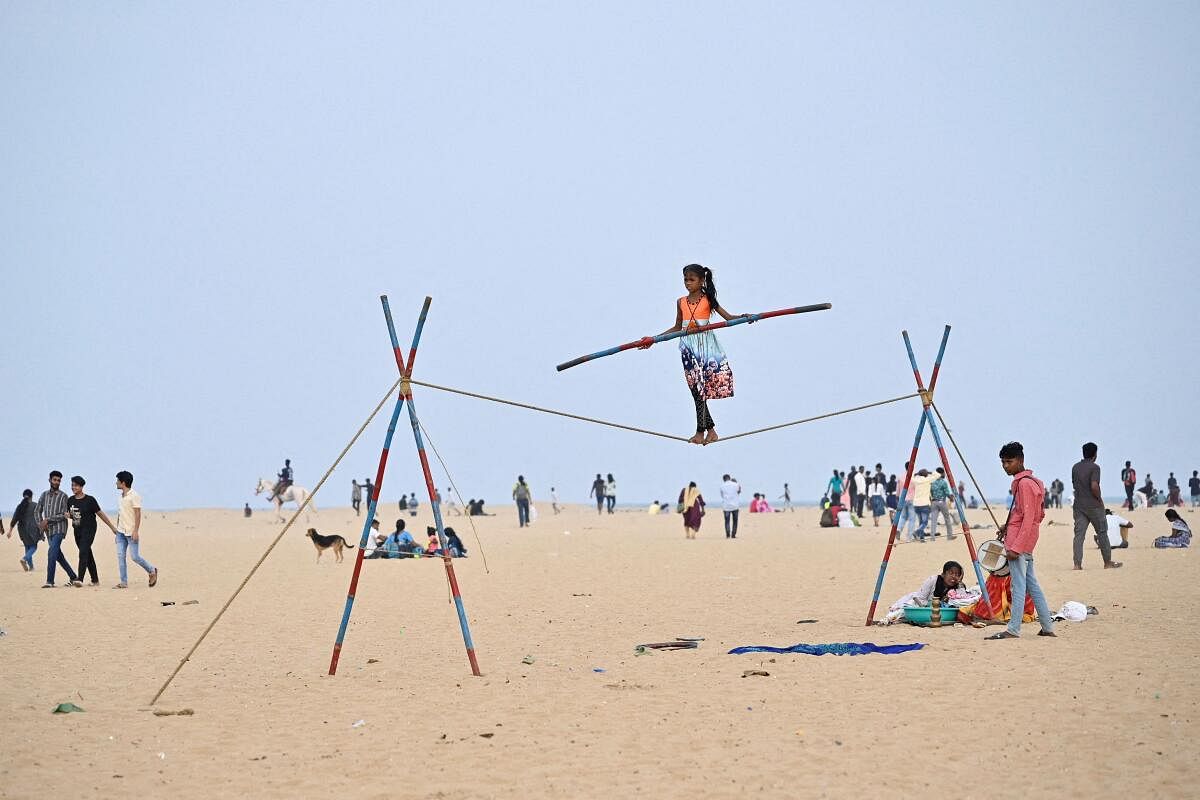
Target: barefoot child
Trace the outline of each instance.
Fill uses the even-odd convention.
[[[707,444],[717,441],[718,437],[708,407],[708,400],[733,397],[733,377],[730,365],[715,335],[710,330],[679,337],[679,345],[685,377],[695,405],[697,421],[696,432],[688,441],[695,444]],[[737,318],[719,305],[711,270],[698,264],[689,264],[683,268],[684,285],[689,293],[677,301],[675,324],[663,334],[708,325],[712,314],[717,313],[727,321]],[[639,349],[646,349],[653,343],[647,336]]]

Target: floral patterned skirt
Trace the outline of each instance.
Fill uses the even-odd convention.
[[[727,358],[716,337],[709,331],[681,337],[679,345],[685,378],[689,387],[703,400],[730,398],[734,395],[733,374]]]

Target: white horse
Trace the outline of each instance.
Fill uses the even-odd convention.
[[[310,492],[305,488],[295,485],[291,485],[284,490],[281,496],[275,497],[272,501],[277,513],[277,521],[284,522],[285,518],[282,512],[282,505],[286,502],[296,502],[298,509],[310,496]],[[269,494],[273,492],[276,482],[266,478],[260,478],[255,492],[256,496],[265,492]],[[311,519],[311,513],[317,510],[311,501],[306,508],[306,520]]]

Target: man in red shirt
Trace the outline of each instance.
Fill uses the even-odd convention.
[[[984,638],[992,640],[1019,638],[1026,593],[1032,598],[1041,628],[1038,635],[1054,637],[1052,616],[1044,594],[1034,574],[1033,551],[1037,542],[1044,513],[1045,486],[1024,465],[1023,446],[1017,442],[1010,442],[1001,448],[999,455],[1004,472],[1013,477],[1011,488],[1014,499],[1008,521],[1000,533],[1005,545],[1011,577],[1012,611],[1007,630]]]

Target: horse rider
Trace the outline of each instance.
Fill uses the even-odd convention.
[[[277,496],[281,498],[284,491],[293,484],[293,472],[290,463],[290,459],[285,459],[285,464],[278,474],[278,480],[273,490],[272,495],[267,502],[273,501]]]

